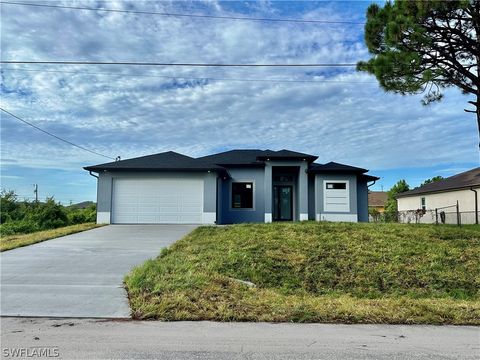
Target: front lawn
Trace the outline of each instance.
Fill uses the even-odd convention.
[[[81,224],[73,225],[54,229],[50,230],[41,231],[25,234],[2,236],[0,239],[0,251],[4,251],[33,244],[36,243],[67,235],[91,229],[103,225],[98,225],[95,223],[83,223]]]
[[[201,227],[162,252],[158,258],[146,262],[128,274],[125,281],[134,317],[140,319],[298,322],[388,323],[425,324],[480,324],[480,226],[451,226],[392,224],[356,224],[304,222],[300,223],[249,224],[224,227]]]

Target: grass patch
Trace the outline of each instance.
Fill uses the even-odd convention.
[[[480,226],[451,226],[392,224],[359,224],[303,222],[297,223],[250,224],[223,227],[201,227],[162,252],[158,258],[151,260],[132,270],[125,279],[134,318],[143,319],[244,321],[436,324],[480,324]],[[237,280],[253,282],[256,286],[252,288]]]
[[[25,234],[12,235],[6,236],[2,236],[0,240],[0,251],[4,251],[14,249],[20,247],[26,246],[40,242],[63,236],[83,231],[92,229],[97,227],[102,226],[95,223],[83,223],[54,229]]]

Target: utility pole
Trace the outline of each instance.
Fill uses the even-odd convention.
[[[38,205],[38,184],[33,184],[34,186],[35,201]]]

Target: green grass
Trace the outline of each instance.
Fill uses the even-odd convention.
[[[252,224],[223,227],[201,227],[162,252],[160,256],[134,269],[125,279],[133,316],[140,319],[300,322],[390,323],[425,324],[480,324],[480,226],[449,226],[390,224],[303,223]],[[257,287],[251,288],[237,280],[253,282]]]
[[[40,242],[63,236],[87,230],[97,227],[102,226],[94,223],[84,223],[82,224],[73,225],[55,229],[35,232],[34,233],[13,235],[3,236],[0,239],[0,251],[4,251],[14,249],[20,247],[26,246]]]

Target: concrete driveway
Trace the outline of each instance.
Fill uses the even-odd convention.
[[[1,275],[0,290],[1,294],[0,315],[5,316],[78,317],[124,318],[130,316],[130,310],[122,280],[132,267],[140,264],[147,259],[157,256],[162,248],[168,246],[194,229],[195,225],[111,225],[0,253],[1,255]]]

